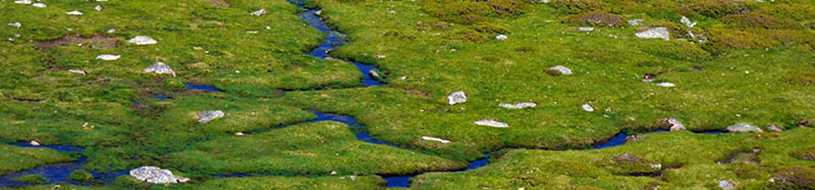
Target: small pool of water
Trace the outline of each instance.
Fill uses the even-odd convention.
[[[187,88],[187,90],[201,90],[211,92],[220,92],[218,89],[213,86],[205,85],[200,85],[189,83],[185,83],[185,85]]]

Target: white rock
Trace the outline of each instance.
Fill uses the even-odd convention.
[[[499,35],[495,37],[497,38],[495,39],[500,40],[506,40],[509,38],[505,35]]]
[[[71,15],[78,16],[83,15],[83,13],[79,11],[75,10],[75,11],[66,12],[66,14]]]
[[[106,31],[108,32],[106,33],[113,33],[117,31],[114,29],[110,29]]]
[[[644,20],[642,19],[632,19],[634,20],[630,20],[629,19],[628,24],[632,26],[637,26],[641,24]]]
[[[571,69],[568,68],[564,66],[560,65],[555,65],[557,66],[550,67],[549,70],[554,70],[560,72],[560,74],[565,75],[569,75],[573,74]]]
[[[666,27],[654,27],[645,31],[639,32],[634,35],[639,38],[644,38],[648,39],[653,38],[658,38],[666,40],[670,40],[670,35]]]
[[[313,13],[316,15],[321,15],[321,14],[323,10],[319,10]]]
[[[138,45],[142,45],[157,44],[157,41],[147,36],[137,36],[127,41],[130,43],[133,43]]]
[[[368,71],[369,76],[370,76],[375,79],[381,78],[381,75],[374,69],[372,69]]]
[[[458,103],[462,103],[466,102],[467,98],[466,94],[462,91],[456,91],[458,92],[454,92],[447,96],[449,105],[453,105]]]
[[[508,124],[504,123],[489,119],[483,119],[485,120],[481,120],[474,122],[474,124],[483,126],[487,126],[499,128],[508,128],[509,126]]]
[[[22,26],[20,22],[15,22],[13,23],[9,23],[8,25],[16,28],[20,28]]]
[[[234,134],[237,136],[244,136],[245,134],[241,132],[238,132]]]
[[[15,1],[14,2],[14,3],[19,4],[29,4],[33,3],[29,0],[17,0]]]
[[[582,107],[582,109],[588,112],[593,112],[594,110],[594,108],[588,104],[583,104]]]
[[[129,171],[130,175],[136,178],[141,181],[144,181],[150,183],[159,184],[186,182],[190,180],[187,178],[182,178],[174,176],[171,171],[152,166],[143,166],[136,169]]]
[[[590,32],[594,30],[594,27],[580,27],[579,26],[578,31],[585,32]]]
[[[727,127],[727,131],[729,132],[740,133],[761,132],[763,132],[763,130],[757,126],[747,123],[738,123]]]
[[[30,145],[35,146],[39,146],[42,144],[36,141],[33,141],[33,139],[30,143]]]
[[[261,10],[258,10],[249,14],[253,15],[258,16],[268,13],[267,12],[265,9],[259,9]]]
[[[421,138],[424,140],[435,141],[441,142],[442,143],[446,143],[444,144],[451,142],[451,141],[439,138],[433,137],[422,136]]]
[[[673,87],[677,86],[673,83],[665,82],[661,83],[658,83],[657,86],[666,87]]]
[[[143,72],[147,73],[154,72],[152,73],[163,74],[172,74],[174,78],[176,75],[176,74],[169,66],[162,62],[157,62],[155,63],[149,67],[143,70]]]
[[[224,117],[225,115],[225,113],[223,111],[219,110],[210,110],[212,111],[208,111],[200,112],[198,114],[199,118],[198,121],[199,123],[203,123],[205,124],[215,119]]]
[[[246,31],[246,33],[252,34],[256,34],[260,32],[259,31],[249,30],[250,31]]]
[[[718,183],[720,187],[721,188],[725,190],[730,190],[735,189],[735,184],[733,184],[733,183],[729,181],[722,180]]]
[[[511,109],[522,109],[528,107],[535,107],[537,104],[533,102],[518,102],[520,103],[512,104],[504,103],[500,103],[499,106],[504,108]]]
[[[678,119],[674,118],[670,118],[668,119],[663,121],[663,125],[668,126],[670,131],[681,131],[686,130],[686,128]]]
[[[43,3],[33,3],[32,6],[40,8],[44,8],[48,6],[47,5]]]
[[[688,18],[684,16],[682,16],[680,22],[689,28],[693,28],[697,23],[698,22],[693,22]]]
[[[98,5],[94,7],[94,10],[98,11],[102,11],[103,9],[104,8],[100,5]]]
[[[87,71],[81,70],[69,69],[68,72],[73,73],[80,74],[84,75],[88,73]]]
[[[116,60],[120,58],[122,56],[118,55],[104,54],[100,55],[98,55],[96,59],[100,59],[109,61],[112,60]]]

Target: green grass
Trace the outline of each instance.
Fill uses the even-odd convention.
[[[330,175],[333,171],[341,175],[410,174],[429,170],[433,171],[452,170],[466,167],[466,163],[426,155],[383,145],[376,145],[356,140],[349,127],[343,124],[334,122],[320,122],[316,123],[297,125],[267,132],[256,133],[246,136],[238,136],[199,143],[191,150],[172,153],[165,157],[162,162],[169,167],[184,171],[196,172],[213,175],[221,174],[300,175]]]
[[[29,169],[32,169],[37,166],[47,164],[65,162],[73,160],[70,156],[66,155],[54,150],[43,148],[26,148],[8,145],[0,145],[0,149],[4,153],[0,155],[0,175],[6,174]]]
[[[641,140],[617,147],[597,150],[574,151],[516,150],[508,150],[494,156],[486,167],[461,173],[433,173],[422,175],[415,179],[413,189],[516,189],[522,187],[529,189],[572,189],[582,186],[603,189],[649,189],[657,186],[661,189],[717,189],[719,180],[728,180],[735,183],[739,189],[763,189],[772,188],[784,184],[768,182],[770,178],[792,167],[810,168],[812,160],[802,160],[788,155],[797,149],[814,145],[806,137],[815,133],[812,128],[799,128],[776,135],[768,134],[734,134],[712,135],[683,132],[657,133],[643,135]],[[621,166],[616,158],[624,154],[635,155],[649,162],[662,164],[660,171],[652,176],[637,176],[620,170],[627,168]],[[790,187],[811,188],[811,173],[795,172],[793,179],[802,179],[791,183],[801,186],[786,185]],[[759,162],[749,162],[738,158],[751,155]]]
[[[12,180],[28,184],[44,184],[49,182],[49,179],[44,177],[40,175],[23,175],[25,176],[21,176],[14,179]]]

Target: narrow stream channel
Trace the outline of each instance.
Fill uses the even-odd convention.
[[[3,175],[0,175],[0,187],[23,187],[31,184],[28,184],[16,181],[13,179],[26,175],[40,175],[50,180],[47,184],[60,184],[83,185],[102,185],[112,183],[117,176],[128,175],[127,171],[113,172],[105,174],[88,171],[94,176],[95,180],[92,182],[82,183],[69,180],[68,177],[71,173],[78,170],[82,170],[82,166],[87,162],[86,158],[84,156],[73,162],[49,164],[37,167],[33,169],[15,172]],[[84,150],[83,148],[74,146],[62,145],[56,145],[34,146],[27,142],[10,143],[9,145],[28,148],[46,148],[56,150],[65,153],[71,153]]]

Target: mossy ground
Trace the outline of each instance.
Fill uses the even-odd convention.
[[[0,145],[0,150],[2,150],[2,154],[0,154],[0,171],[0,175],[33,168],[40,165],[63,162],[74,160],[69,156],[54,150],[43,148],[26,148],[7,145]]]
[[[419,176],[411,188],[426,189],[531,188],[554,189],[632,189],[644,188],[693,189],[716,188],[718,180],[731,180],[740,188],[808,188],[809,176],[786,176],[790,183],[769,184],[771,176],[785,177],[791,170],[810,175],[812,129],[798,127],[815,119],[813,85],[815,3],[805,0],[780,0],[765,2],[735,0],[633,1],[605,0],[557,0],[547,3],[519,0],[457,1],[439,0],[428,1],[316,0],[307,3],[322,8],[321,16],[350,40],[331,55],[379,66],[387,86],[354,89],[362,77],[353,65],[343,61],[316,59],[302,53],[319,44],[323,35],[296,18],[297,6],[284,1],[219,0],[197,1],[168,0],[130,1],[45,1],[47,9],[3,1],[0,5],[0,24],[20,22],[22,27],[0,26],[0,37],[14,39],[0,42],[0,141],[6,142],[37,140],[45,144],[70,144],[87,148],[80,153],[88,158],[86,170],[106,172],[154,164],[195,179],[191,183],[152,187],[123,176],[112,188],[253,189],[379,189],[384,181],[373,174],[460,169],[464,162],[503,148],[554,149],[586,148],[621,131],[653,130],[663,118],[679,118],[691,130],[721,130],[734,123],[775,124],[791,130],[778,134],[741,134],[707,135],[684,132],[649,134],[643,140],[610,149],[570,151],[534,150],[509,150],[496,154],[488,167],[462,173],[435,173]],[[268,129],[314,118],[305,108],[354,116],[375,136],[410,150],[357,142],[348,127],[337,123],[307,124],[272,130]],[[57,152],[6,146],[13,153],[0,156],[6,173],[71,159]],[[637,39],[633,34],[652,26],[668,27],[673,40]],[[139,72],[158,60],[175,69],[177,76],[146,74]],[[227,116],[205,124],[196,123],[198,111],[223,110]],[[449,106],[445,96],[455,91],[467,92],[468,102]],[[184,83],[212,85],[224,92],[184,91]],[[215,179],[213,175],[237,173],[272,174],[281,176]],[[138,46],[125,41],[140,34],[155,38],[159,44]],[[537,102],[537,107],[518,110],[501,109],[498,103]],[[491,128],[472,124],[486,118],[508,123],[511,128]],[[574,70],[574,75],[549,75],[546,68],[561,64]],[[637,157],[632,163],[615,163],[613,159],[626,153]],[[123,57],[112,62],[95,59],[98,54],[119,54]],[[452,140],[447,144],[421,140],[422,135]],[[692,29],[680,23],[681,15],[699,23]],[[602,25],[591,32],[578,32],[575,27],[597,25]],[[640,82],[646,73],[657,75],[653,83]],[[659,163],[665,168],[654,172],[645,161]],[[629,19],[645,19],[639,27],[626,25]],[[670,89],[654,85],[662,81],[678,84]],[[579,106],[590,103],[597,111],[585,112]],[[89,71],[86,75],[70,73],[69,68]],[[269,13],[258,16],[248,14],[263,8]],[[236,132],[262,131],[246,136],[235,136]],[[171,98],[160,102],[152,97],[160,94]],[[83,11],[83,16],[66,15],[71,10]],[[26,159],[17,164],[23,154],[43,159]],[[507,40],[494,40],[500,34],[509,36]],[[104,11],[92,10],[102,4]]]

